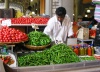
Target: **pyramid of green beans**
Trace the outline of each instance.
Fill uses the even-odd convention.
[[[80,62],[81,61],[79,57],[73,52],[71,48],[64,44],[57,44],[59,45],[54,45],[50,48],[42,51],[43,52],[35,52],[28,54],[24,56],[19,56],[18,59],[18,66],[22,67],[23,66],[34,66],[43,65],[58,64],[71,63],[76,62]]]

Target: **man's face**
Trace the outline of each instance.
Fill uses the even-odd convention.
[[[62,16],[55,15],[57,16],[57,20],[61,22],[63,21],[65,16],[64,15]]]

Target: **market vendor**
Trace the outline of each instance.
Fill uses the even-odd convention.
[[[71,22],[70,18],[66,13],[66,9],[63,7],[58,7],[55,12],[56,14],[56,15],[49,19],[49,20],[46,27],[45,26],[44,33],[48,35],[49,35],[53,42],[54,41],[59,41],[66,42],[66,38],[68,37],[72,37],[73,35],[73,31]]]
[[[78,22],[77,23],[78,29],[81,28],[81,22],[83,21],[82,17],[83,18],[80,14],[78,17]]]
[[[28,7],[25,14],[26,17],[30,17],[32,14],[32,8],[33,7],[29,6]]]

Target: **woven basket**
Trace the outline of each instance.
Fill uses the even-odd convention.
[[[52,44],[48,44],[48,45],[41,46],[37,46],[29,45],[25,45],[26,48],[33,50],[42,50],[46,48]]]
[[[11,42],[0,42],[0,45],[13,45],[17,43]]]
[[[26,41],[21,41],[19,42],[0,42],[0,45],[6,45],[4,44],[8,45],[12,45],[24,42]]]

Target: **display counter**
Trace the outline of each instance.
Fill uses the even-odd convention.
[[[86,61],[76,62],[75,64],[73,61],[77,59],[72,59],[75,58],[75,55],[78,59],[78,56],[71,50],[66,50],[62,47],[66,47],[67,46],[59,47],[60,46],[61,46],[60,44],[58,47],[55,47],[60,49],[57,49],[55,50],[55,48],[53,48],[51,52],[51,50],[47,52],[45,49],[43,53],[42,54],[42,50],[39,54],[37,51],[32,51],[34,52],[34,54],[33,57],[31,57],[32,55],[30,57],[30,58],[33,58],[35,59],[31,61],[29,61],[27,59],[29,58],[29,57],[28,55],[26,59],[24,58],[19,58],[20,63],[22,64],[23,61],[23,64],[24,65],[21,65],[25,67],[17,67],[13,68],[17,70],[17,72],[34,72],[39,71],[37,72],[41,71],[39,72],[45,72],[50,71],[54,72],[69,71],[76,69],[77,70],[83,69],[83,70],[87,68],[88,69],[96,67],[99,68],[100,61],[98,60],[90,61]],[[14,24],[12,23],[10,27],[19,29],[24,32],[29,33],[29,32],[34,30],[33,28],[32,30],[31,23],[25,23],[25,24],[23,23],[19,24],[21,23],[19,22],[24,19],[19,19],[21,20],[19,21],[18,22],[14,20],[15,23]],[[42,64],[38,66],[32,66],[34,65],[27,66],[27,64],[25,61],[26,61],[30,62],[35,63],[35,62],[31,62],[34,61],[36,61],[37,62],[39,60],[41,61],[39,63],[44,60],[44,62],[45,62],[43,66]],[[15,51],[17,57],[18,59],[18,54],[16,50],[17,49],[19,49],[20,51],[21,53],[22,51],[20,49],[29,50],[30,52],[33,50],[25,49],[25,47],[21,44],[16,44]],[[42,31],[43,31],[45,26],[46,26],[46,22],[45,24],[38,24],[37,22],[38,27],[39,25],[39,30]],[[92,45],[93,44],[93,40],[84,40],[78,39],[78,40],[83,42],[86,41],[92,41]],[[64,62],[70,62],[70,63],[62,63],[62,60],[65,60],[64,59],[66,58],[66,60],[69,60]],[[37,57],[36,58],[34,56],[37,56],[37,55],[38,54],[38,56],[39,58],[41,55],[41,58],[39,59],[36,59]],[[49,64],[51,65],[45,65],[49,60]],[[58,64],[53,63],[53,61],[56,62],[57,60]],[[61,61],[60,59],[62,58],[60,57],[64,57]],[[26,63],[26,65],[27,67],[26,68],[24,63]],[[50,57],[52,57],[51,61],[50,59],[49,56]],[[45,60],[47,57],[48,59],[45,61]],[[29,21],[27,20],[27,22],[31,22]],[[56,51],[57,50],[57,52],[57,53],[53,53],[56,52]],[[62,55],[62,53],[64,56],[60,56]],[[49,50],[49,49],[50,48],[46,49]],[[36,55],[35,53],[36,53],[38,53]],[[67,54],[63,54],[64,53],[66,53]],[[24,60],[20,60],[23,59],[25,59]],[[58,54],[59,51],[59,56]],[[73,53],[74,55],[71,54]],[[69,48],[65,48],[67,49]],[[64,52],[64,51],[64,50],[66,51]],[[61,50],[62,52],[61,54]],[[25,54],[24,52],[23,54]],[[26,57],[25,55],[24,57]],[[44,55],[44,59],[43,57]],[[56,60],[55,58],[56,56]],[[78,60],[80,60],[79,58]],[[71,62],[72,62],[73,62],[72,64]],[[12,50],[13,52],[13,49]],[[54,55],[55,54],[57,55]],[[45,56],[46,55],[48,56]]]
[[[16,72],[99,72],[100,70],[100,60],[97,60],[95,61],[82,62],[76,63],[62,64],[52,65],[38,66],[24,67],[19,67],[13,68],[18,71]]]
[[[35,24],[39,26],[39,31],[43,31],[45,26],[46,26],[47,22],[48,22],[49,18],[43,17],[29,18],[28,18],[20,17],[22,18],[17,18],[5,19],[1,19],[0,22],[5,25],[9,25],[9,26],[20,30],[26,33],[28,33],[33,30],[31,26],[31,24]]]
[[[85,42],[91,42],[92,45],[94,41],[94,39],[80,39],[78,38],[77,40],[82,42],[82,46],[84,43]]]
[[[29,33],[29,32],[34,30],[31,25],[32,24],[13,24],[9,27],[21,30],[22,32]],[[38,32],[39,31],[43,31],[46,25],[47,24],[35,24],[39,26]]]

